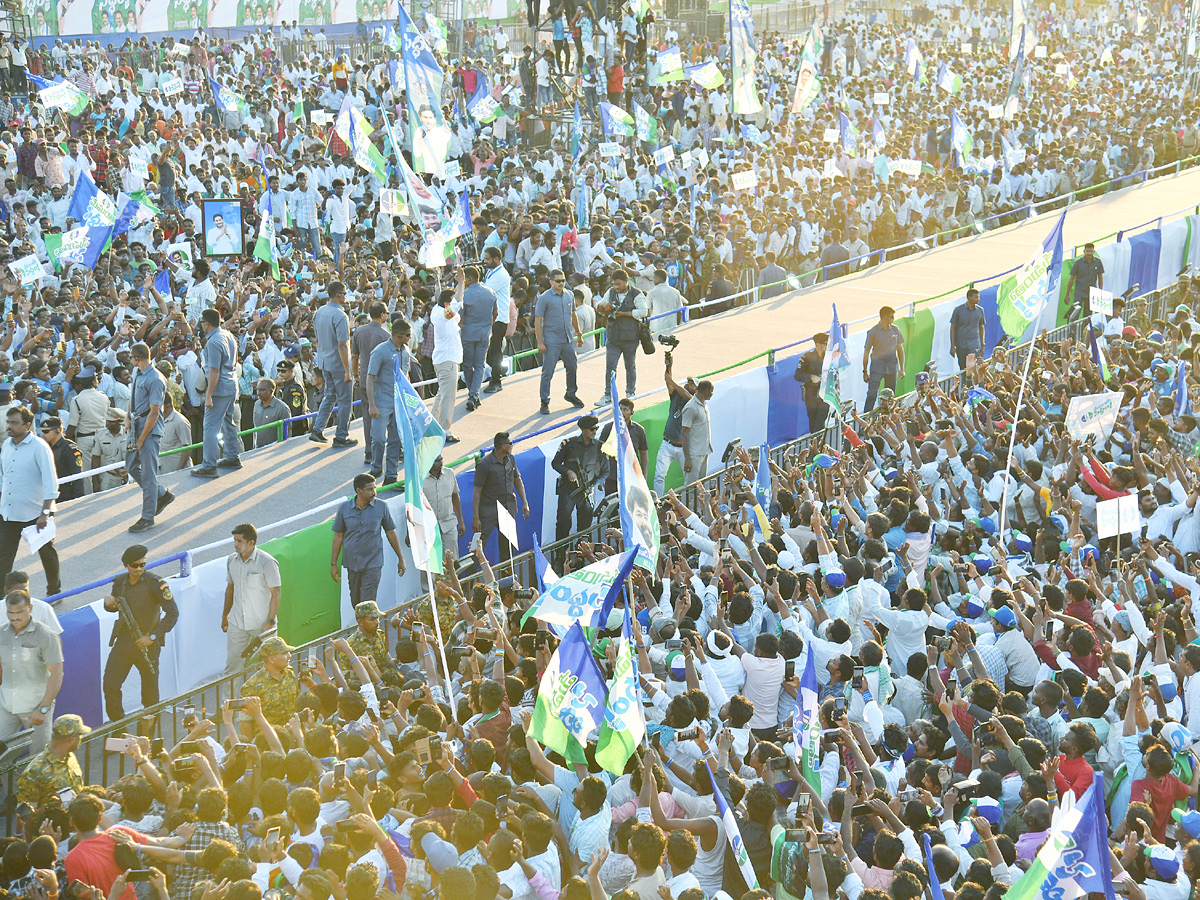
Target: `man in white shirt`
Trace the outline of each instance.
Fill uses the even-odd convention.
[[[350,225],[350,199],[345,194],[345,182],[339,178],[334,180],[332,184],[332,195],[325,201],[325,206],[333,249],[335,266],[340,272],[341,256],[340,249],[346,238]]]
[[[502,390],[502,356],[504,345],[510,322],[511,277],[503,265],[503,252],[498,246],[490,246],[485,248],[483,256],[486,274],[481,283],[496,295],[496,313],[486,354],[486,362],[490,370],[489,382],[483,389],[483,393],[494,393]]]

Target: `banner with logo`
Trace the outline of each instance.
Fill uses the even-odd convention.
[[[1097,437],[1101,441],[1106,440],[1110,435],[1117,419],[1123,394],[1119,392],[1108,391],[1097,394],[1072,398],[1066,416],[1066,426],[1070,437],[1082,440]]]

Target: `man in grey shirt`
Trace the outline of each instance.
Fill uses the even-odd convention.
[[[967,290],[966,303],[956,308],[952,314],[950,322],[950,345],[951,353],[956,355],[961,370],[967,370],[967,357],[973,353],[980,358],[984,346],[985,314],[979,304],[980,293],[973,287]]]
[[[202,311],[200,317],[201,326],[206,335],[202,356],[202,365],[207,378],[204,405],[202,465],[191,468],[190,473],[195,477],[214,478],[218,476],[218,468],[241,469],[239,454],[241,445],[233,418],[234,408],[237,392],[234,370],[237,360],[237,344],[232,335],[221,327],[220,313],[213,307]],[[223,444],[224,456],[218,455]],[[221,437],[219,446],[218,433]]]
[[[468,412],[479,406],[487,350],[497,312],[497,301],[495,293],[489,288],[480,283],[480,271],[475,265],[469,265],[459,269],[456,293],[462,304],[460,332],[463,349],[463,375],[468,391],[466,407]]]
[[[254,428],[281,422],[289,417],[290,413],[287,405],[275,395],[275,381],[269,378],[263,378],[256,385],[257,399],[254,404],[252,415]],[[255,432],[255,447],[260,448],[279,441],[281,437],[281,430],[277,428],[266,428]]]
[[[362,602],[376,599],[384,558],[381,530],[387,538],[398,559],[397,573],[402,576],[405,571],[405,562],[397,536],[395,524],[386,503],[376,497],[376,480],[371,474],[359,474],[353,480],[355,496],[338,507],[332,527],[333,533],[331,575],[335,582],[340,582],[342,564],[348,572],[351,608]]]
[[[360,402],[359,413],[362,418],[365,450],[364,463],[371,464],[371,453],[370,449],[372,424],[367,414],[368,400],[365,391],[368,361],[374,348],[389,340],[388,324],[388,309],[386,304],[377,300],[369,305],[369,321],[359,325],[354,329],[351,339],[351,359],[357,378],[357,398]]]
[[[350,357],[350,335],[349,320],[344,308],[346,289],[341,281],[330,282],[328,290],[328,302],[314,314],[313,323],[317,338],[317,365],[324,379],[324,390],[309,439],[320,444],[328,442],[323,431],[337,404],[337,426],[332,446],[338,449],[357,445],[357,440],[349,438],[349,423],[352,404],[353,370]]]
[[[34,618],[31,599],[26,590],[12,590],[6,597],[7,621],[0,628],[0,669],[5,673],[0,689],[0,739],[8,739],[25,728],[33,728],[32,754],[40,753],[49,742],[54,714],[54,702],[63,682],[63,656],[60,636]]]
[[[540,385],[541,415],[550,415],[549,396],[554,372],[560,359],[566,372],[567,388],[565,398],[574,408],[582,408],[585,404],[577,396],[577,361],[575,347],[583,347],[574,306],[573,293],[566,290],[566,277],[561,269],[550,272],[551,287],[538,296],[535,307],[535,327],[538,349],[544,357]]]
[[[150,347],[140,341],[131,347],[131,356],[135,369],[131,390],[128,430],[130,444],[127,448],[126,469],[131,478],[141,486],[143,495],[141,517],[128,529],[132,534],[153,528],[156,515],[175,498],[158,481],[160,443],[164,428],[162,414],[166,392],[166,379],[151,363]]]
[[[904,359],[903,336],[894,324],[895,312],[891,307],[885,306],[880,308],[880,321],[867,332],[863,362],[863,376],[869,385],[863,412],[868,412],[874,408],[881,380],[889,389],[895,390],[898,378],[904,378]]]

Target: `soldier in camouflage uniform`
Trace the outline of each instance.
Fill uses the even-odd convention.
[[[50,742],[46,749],[32,758],[18,780],[17,799],[36,807],[44,805],[65,788],[77,793],[83,786],[82,770],[74,752],[80,745],[82,736],[91,732],[78,715],[64,715],[54,721]]]
[[[283,726],[296,711],[296,701],[300,694],[300,684],[290,664],[293,649],[281,637],[273,636],[263,642],[259,650],[262,667],[245,682],[242,688],[242,696],[255,696],[260,698],[263,716],[274,726]]]
[[[382,613],[375,601],[362,601],[354,608],[358,625],[357,629],[347,642],[358,657],[371,657],[381,674],[395,669],[396,664],[389,651],[387,630],[380,627]]]

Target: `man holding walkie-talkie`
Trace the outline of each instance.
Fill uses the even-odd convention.
[[[134,544],[122,554],[122,561],[127,571],[114,579],[112,594],[104,598],[105,610],[120,614],[110,641],[111,649],[103,677],[103,690],[107,715],[110,721],[123,719],[122,687],[132,667],[136,667],[141,675],[143,709],[159,702],[158,662],[163,642],[178,620],[178,607],[165,580],[146,570],[148,547]]]

